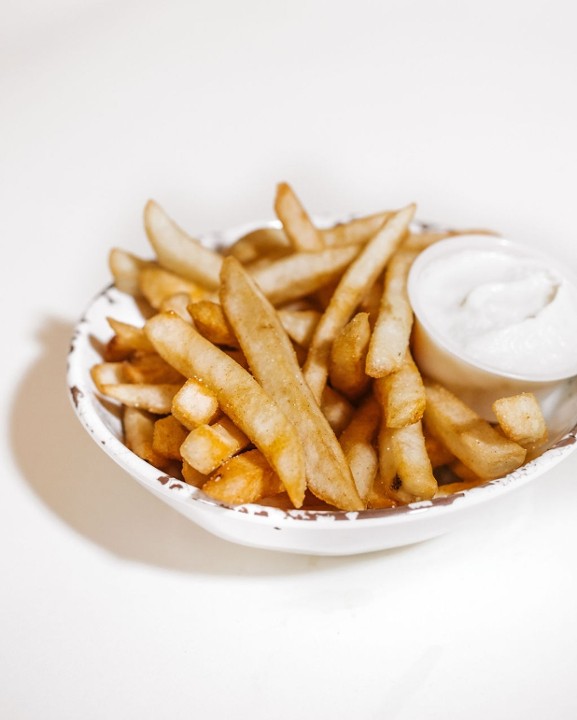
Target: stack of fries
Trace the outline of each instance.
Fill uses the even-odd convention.
[[[125,445],[152,465],[199,488],[216,500],[229,504],[256,502],[283,507],[351,510],[391,507],[459,491],[511,472],[525,462],[527,451],[543,442],[547,431],[536,399],[529,393],[495,403],[496,423],[484,421],[445,388],[422,377],[412,357],[410,343],[413,318],[406,287],[410,266],[419,252],[437,240],[459,233],[410,232],[415,205],[363,217],[328,228],[317,228],[290,186],[278,185],[274,208],[283,228],[263,227],[244,236],[220,254],[187,235],[151,200],[144,210],[145,229],[157,259],[148,261],[116,248],[110,253],[110,266],[117,288],[138,298],[147,319],[140,328],[109,317],[113,335],[103,351],[103,362],[92,367],[92,377],[99,392],[122,405]],[[453,481],[439,486],[437,468],[450,469]]]

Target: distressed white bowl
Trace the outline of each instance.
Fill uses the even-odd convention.
[[[72,404],[82,424],[100,448],[139,483],[161,500],[208,531],[224,539],[244,545],[280,551],[318,555],[350,555],[397,547],[429,539],[452,530],[475,514],[487,510],[487,505],[543,474],[568,456],[577,446],[577,382],[571,381],[566,383],[551,417],[549,445],[541,455],[511,474],[464,492],[397,508],[356,512],[295,510],[286,510],[254,504],[230,506],[214,501],[200,490],[164,474],[128,450],[123,443],[118,408],[111,402],[99,396],[90,376],[90,367],[101,360],[98,348],[110,338],[111,332],[105,317],[110,316],[135,324],[142,323],[143,319],[134,300],[111,286],[101,291],[91,302],[75,328],[68,358],[67,382]],[[239,230],[210,236],[204,242],[214,245],[230,242],[250,228],[244,227]]]

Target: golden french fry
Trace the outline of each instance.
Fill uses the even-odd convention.
[[[404,362],[398,370],[384,377],[375,380],[375,391],[383,410],[383,420],[388,428],[399,428],[411,425],[422,419],[426,403],[426,397],[424,385],[420,373],[411,356],[407,350]]]
[[[326,249],[316,252],[301,252],[292,254],[274,261],[266,266],[253,269],[248,269],[251,275],[262,291],[272,303],[276,305],[304,297],[314,292],[336,278],[359,252],[359,248],[355,246],[347,246]]]
[[[91,367],[91,377],[99,392],[103,392],[102,388],[106,385],[118,384],[127,382],[124,366],[124,362],[102,362]]]
[[[533,393],[523,393],[515,396],[501,398],[495,401],[492,407],[500,427],[505,435],[525,448],[530,448],[546,440],[547,436],[547,427],[539,403]]]
[[[386,270],[384,288],[379,311],[373,331],[369,346],[366,363],[366,373],[374,378],[382,377],[399,369],[403,362],[408,348],[413,322],[413,312],[408,298],[407,287],[407,279],[410,268],[416,256],[415,252],[402,249],[394,254]]]
[[[284,486],[277,474],[273,471],[263,454],[258,450],[250,450],[227,461],[212,475],[202,487],[203,492],[218,501],[233,505],[256,502],[262,498],[279,494],[284,491]]]
[[[223,308],[244,352],[254,376],[287,415],[295,420],[294,428],[300,439],[304,450],[307,486],[319,498],[342,509],[361,509],[363,505],[344,455],[333,432],[304,380],[291,343],[279,320],[275,310],[237,260],[233,258],[226,258],[223,264],[220,295]]]
[[[160,314],[148,320],[145,327],[149,337],[161,356],[186,377],[202,377],[205,385],[215,394],[222,409],[262,452],[281,479],[296,508],[302,504],[306,482],[303,447],[297,436],[295,427],[247,371],[178,317],[166,314]]]
[[[284,309],[278,310],[278,316],[284,328],[291,339],[299,345],[306,348],[309,344],[321,314],[317,310],[311,309],[296,310]]]
[[[372,285],[403,238],[416,209],[414,205],[410,205],[394,215],[384,226],[362,249],[360,254],[349,266],[343,275],[326,311],[321,318],[312,339],[304,369],[305,378],[318,402],[326,383],[331,346],[335,338],[352,316],[368,287]]]
[[[381,422],[377,438],[377,447],[379,462],[379,470],[372,489],[369,502],[374,503],[383,495],[400,504],[406,504],[411,502],[415,499],[414,496],[403,489],[401,480],[397,475],[397,459],[393,441],[395,430],[387,428],[385,424]]]
[[[180,451],[180,447],[188,435],[188,431],[172,414],[167,416],[157,419],[154,426],[152,441],[152,446],[154,451],[167,458],[178,460],[183,460]]]
[[[516,443],[504,437],[447,389],[436,383],[425,381],[427,400],[424,418],[428,430],[442,441],[445,446],[464,464],[484,479],[494,479],[508,474],[523,464],[527,451]]]
[[[425,445],[432,467],[436,468],[447,465],[455,460],[455,456],[451,453],[439,439],[428,432],[426,427],[424,427]]]
[[[200,381],[194,378],[189,378],[175,395],[172,401],[171,411],[174,416],[186,427],[191,430],[200,425],[209,423],[215,419],[219,411],[218,401],[216,395]]]
[[[125,382],[145,384],[173,384],[180,385],[184,382],[184,378],[155,352],[145,352],[137,351],[131,356],[129,360],[124,361],[124,373],[126,378]]]
[[[433,474],[431,463],[426,451],[425,442],[421,422],[419,421],[411,425],[402,428],[392,429],[382,425],[380,430],[379,445],[381,465],[381,479],[391,497],[401,502],[411,502],[415,500],[429,499],[433,497],[437,491],[437,482]]]
[[[118,248],[113,248],[109,254],[109,268],[112,274],[115,285],[119,290],[136,297],[141,294],[139,280],[140,272],[147,267],[156,266],[156,263],[144,260],[131,253]]]
[[[120,321],[110,317],[106,317],[107,321],[114,332],[118,337],[118,341],[129,351],[138,351],[153,352],[154,348],[148,339],[142,327],[138,327],[131,324]]]
[[[142,383],[128,384],[115,384],[103,385],[101,391],[103,394],[127,406],[143,409],[155,414],[163,415],[170,413],[173,398],[180,388],[181,384],[146,384]]]
[[[156,418],[149,413],[141,409],[128,406],[125,406],[123,414],[124,441],[129,450],[159,469],[164,470],[170,467],[170,459],[156,452],[153,447],[153,442],[154,426]]]
[[[227,417],[223,416],[220,420],[215,421],[212,425],[207,424],[199,426],[190,431],[180,448],[182,458],[202,474],[209,475],[225,461],[248,446],[250,442],[244,433]]]
[[[168,296],[162,300],[159,309],[162,312],[173,312],[187,322],[191,323],[191,318],[188,309],[188,305],[190,304],[191,300],[190,294],[185,292],[178,292],[169,296]]]
[[[200,488],[205,484],[208,479],[208,477],[199,472],[191,466],[183,459],[181,472],[183,478],[186,483],[195,487]]]
[[[145,230],[158,259],[159,264],[166,269],[209,289],[217,289],[219,282],[219,277],[222,258],[220,254],[205,247],[198,241],[186,234],[164,211],[156,202],[151,200],[145,205],[144,218]]]
[[[234,256],[244,265],[260,260],[264,257],[275,258],[285,255],[292,252],[292,247],[282,228],[268,227],[263,227],[252,231],[241,237],[226,250],[224,254]]]
[[[351,403],[342,395],[328,385],[324,388],[321,400],[320,407],[323,414],[334,432],[338,435],[348,425],[354,413],[354,409]]]
[[[347,323],[335,339],[332,345],[329,363],[329,378],[332,386],[349,398],[354,399],[360,396],[367,389],[370,379],[365,372],[365,363],[371,332],[368,313],[359,312]]]
[[[202,300],[191,304],[187,307],[198,331],[205,337],[216,345],[222,345],[230,347],[238,347],[238,342],[229,324],[219,303],[208,300]]]
[[[351,244],[363,244],[367,242],[382,228],[386,221],[390,219],[394,213],[393,211],[386,211],[371,215],[354,218],[348,221],[337,224],[329,228],[323,228],[320,230],[325,246],[335,246]]]
[[[185,293],[189,295],[190,301],[198,300],[206,296],[206,290],[189,280],[183,278],[173,272],[157,267],[147,267],[142,269],[139,275],[139,285],[142,294],[153,308],[158,310],[167,299],[173,296],[177,293]]]
[[[366,503],[373,486],[378,470],[378,456],[373,442],[378,429],[381,413],[379,405],[374,396],[370,395],[362,404],[353,416],[350,422],[339,438],[340,443],[354,478],[360,496]]]
[[[307,251],[317,251],[323,249],[323,240],[321,234],[313,224],[307,212],[289,184],[285,183],[278,184],[274,206],[276,215],[281,222],[286,235],[292,245],[294,250],[298,252]]]

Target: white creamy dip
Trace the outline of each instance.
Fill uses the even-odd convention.
[[[533,257],[530,251],[520,252],[517,246],[504,242],[496,248],[494,242],[487,242],[487,250],[479,242],[475,248],[457,247],[454,251],[435,254],[420,269],[417,289],[421,315],[430,333],[435,333],[448,349],[489,370],[539,379],[564,377],[577,372],[577,286],[568,281],[559,270],[540,256]]]

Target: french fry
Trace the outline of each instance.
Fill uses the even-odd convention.
[[[415,497],[403,488],[402,481],[397,474],[397,465],[398,459],[394,444],[394,429],[387,428],[385,424],[381,422],[378,434],[377,448],[379,461],[379,470],[369,497],[370,505],[380,507],[379,498],[386,497],[399,504],[406,504],[414,501]]]
[[[205,337],[215,344],[231,347],[238,347],[238,342],[225,316],[221,306],[216,302],[208,300],[202,300],[191,304],[187,307],[198,331]]]
[[[124,361],[124,373],[126,378],[125,382],[145,384],[173,384],[180,385],[184,382],[184,378],[155,352],[145,352],[137,351],[131,356],[129,360]]]
[[[413,500],[431,499],[437,491],[437,482],[433,474],[431,463],[426,451],[421,422],[419,421],[411,425],[397,429],[387,429],[383,431],[389,451],[392,456],[389,461],[396,472],[396,480],[390,480],[391,475],[389,469],[388,484],[392,496],[405,502],[409,496]]]
[[[105,362],[93,365],[90,372],[92,380],[101,394],[104,386],[128,382],[127,381],[125,370],[124,362]]]
[[[275,258],[288,254],[292,251],[291,245],[283,229],[274,227],[263,227],[250,232],[240,238],[228,248],[225,254],[234,256],[245,266],[253,262],[258,261],[264,257]]]
[[[154,450],[153,445],[154,424],[156,419],[153,415],[141,409],[128,406],[125,406],[123,414],[124,441],[129,450],[159,469],[164,470],[170,466],[170,460]]]
[[[168,296],[162,300],[159,310],[162,312],[172,312],[176,314],[188,323],[191,323],[191,318],[188,309],[191,299],[189,293],[178,292],[169,296]]]
[[[420,373],[411,356],[407,350],[404,362],[398,370],[386,376],[375,380],[375,390],[383,410],[383,419],[388,428],[401,428],[413,424],[423,418],[426,402],[426,395],[424,385]]]
[[[359,312],[347,323],[335,339],[332,345],[329,363],[329,378],[332,386],[349,398],[354,399],[360,396],[367,389],[370,379],[365,372],[365,363],[371,332],[368,313]]]
[[[363,244],[369,241],[383,226],[393,215],[394,211],[387,211],[371,215],[354,218],[346,222],[339,223],[329,228],[323,228],[320,230],[325,246],[338,246],[352,244]]]
[[[370,395],[359,408],[346,428],[338,438],[354,478],[361,499],[366,503],[373,487],[374,481],[378,471],[378,456],[373,442],[378,429],[381,413],[379,405],[374,396]]]
[[[211,425],[207,424],[198,426],[189,433],[181,445],[180,450],[182,458],[198,471],[207,476],[215,470],[225,461],[248,446],[250,442],[244,433],[227,417],[223,416],[220,420],[216,421]]]
[[[210,478],[202,487],[203,492],[218,501],[233,505],[257,502],[262,498],[276,495],[284,492],[284,486],[277,474],[273,471],[266,459],[259,450],[251,450],[235,457],[224,463]]]
[[[189,295],[190,301],[198,300],[207,295],[206,291],[198,285],[181,277],[175,273],[158,267],[146,267],[139,273],[139,285],[142,294],[153,308],[158,310],[166,300],[177,293],[185,293]]]
[[[287,415],[298,419],[294,427],[304,451],[307,485],[317,497],[337,507],[350,510],[361,509],[363,505],[340,445],[304,380],[291,343],[274,309],[251,278],[234,258],[226,258],[223,264],[220,295],[223,308],[245,354],[254,376]]]
[[[427,401],[424,418],[428,430],[442,441],[445,446],[465,465],[483,479],[492,479],[504,476],[522,465],[526,455],[526,450],[516,443],[504,437],[447,389],[436,383],[426,381],[425,385],[426,389]]]
[[[300,507],[303,500],[306,481],[303,446],[297,436],[295,427],[246,370],[203,337],[189,325],[176,316],[165,314],[160,314],[148,320],[145,327],[149,337],[161,356],[186,377],[202,377],[205,384],[216,396],[222,409],[262,452],[281,479],[295,506]]]
[[[265,267],[249,269],[250,274],[273,305],[277,305],[307,296],[325,285],[342,273],[359,251],[358,246],[346,246],[326,249],[316,252],[301,252],[292,254],[274,261]]]
[[[182,477],[186,483],[195,487],[200,488],[205,484],[208,479],[208,477],[199,472],[191,466],[183,459],[182,466]]]
[[[138,327],[131,324],[120,321],[107,316],[107,321],[118,338],[118,343],[128,351],[138,351],[153,352],[154,348],[146,336],[142,327]]]
[[[154,426],[152,441],[152,446],[153,450],[164,457],[176,460],[183,460],[180,451],[180,447],[188,435],[188,431],[172,414],[167,416],[157,419]]]
[[[377,378],[399,370],[405,358],[409,343],[413,320],[413,312],[407,295],[407,279],[410,268],[416,256],[415,252],[402,249],[393,255],[385,273],[385,283],[379,311],[373,331],[369,346],[366,363],[366,371],[368,375]]]
[[[312,339],[304,369],[305,379],[311,388],[316,399],[319,400],[327,380],[330,351],[334,339],[349,320],[360,302],[367,288],[371,286],[382,271],[388,260],[403,238],[415,211],[415,205],[410,205],[393,216],[384,226],[364,247],[359,255],[349,266],[343,275],[327,309],[321,318]]]
[[[321,314],[317,310],[311,309],[296,310],[280,309],[278,312],[278,316],[284,328],[291,339],[299,345],[306,348],[309,344]]]
[[[424,427],[425,445],[431,464],[434,469],[451,463],[455,460],[455,456],[451,453],[439,439],[428,432],[426,427]]]
[[[492,407],[500,426],[505,436],[526,448],[531,448],[540,443],[545,441],[547,437],[547,427],[539,403],[533,393],[524,393],[514,396],[501,398],[495,401]]]
[[[118,248],[114,248],[110,251],[108,260],[109,268],[113,277],[115,286],[120,290],[136,297],[141,294],[139,280],[140,272],[147,267],[155,266],[156,263],[144,260],[131,253]]]
[[[328,385],[323,390],[320,406],[322,412],[334,432],[338,435],[348,425],[354,413],[354,409],[351,403],[342,395]]]
[[[123,383],[121,384],[103,384],[101,391],[103,394],[127,406],[146,410],[151,413],[162,415],[170,413],[173,398],[180,388],[182,384],[156,384],[134,383],[127,384]]]
[[[218,401],[216,395],[200,381],[194,378],[189,378],[175,395],[172,401],[171,410],[172,414],[186,427],[191,430],[200,425],[209,423],[215,419],[219,411]]]
[[[323,240],[321,234],[314,225],[305,209],[289,184],[285,183],[278,183],[274,206],[276,214],[283,226],[284,231],[295,251],[299,252],[306,251],[317,251],[323,249]]]
[[[218,287],[222,256],[217,253],[205,247],[199,242],[188,235],[172,220],[156,202],[151,200],[145,205],[144,220],[146,233],[161,266],[208,289],[213,290]]]

